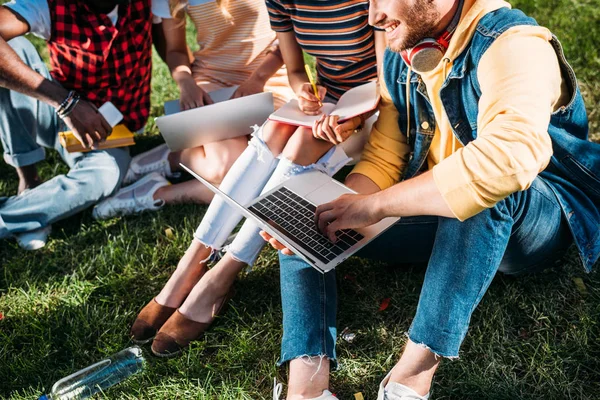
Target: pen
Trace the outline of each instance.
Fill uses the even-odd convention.
[[[305,65],[305,69],[310,83],[311,83],[315,97],[319,100],[318,101],[319,106],[321,106],[323,105],[320,98],[318,94],[317,88],[310,69],[308,65],[306,63]]]

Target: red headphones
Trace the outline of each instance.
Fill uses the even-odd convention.
[[[460,0],[458,8],[451,22],[444,32],[436,39],[432,38],[424,38],[412,48],[401,52],[401,55],[407,65],[417,72],[427,72],[433,70],[440,62],[449,46],[449,42],[458,24],[462,10],[464,1]]]

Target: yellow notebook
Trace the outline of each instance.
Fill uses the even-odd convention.
[[[129,146],[135,144],[133,134],[125,125],[121,124],[115,126],[110,136],[103,142],[96,145],[96,149],[105,149]],[[83,147],[73,134],[72,131],[59,132],[59,140],[61,145],[69,152],[86,152],[93,149]]]

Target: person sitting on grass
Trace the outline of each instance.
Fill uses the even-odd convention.
[[[152,341],[152,351],[158,356],[171,356],[178,353],[207,329],[226,300],[234,279],[243,267],[252,264],[265,244],[253,222],[246,221],[223,257],[208,273],[207,263],[212,253],[220,248],[241,219],[241,214],[216,197],[211,203],[195,234],[195,238],[180,261],[176,270],[159,294],[140,312],[131,330],[134,341],[141,343]],[[281,50],[288,72],[290,84],[295,89],[301,110],[309,114],[317,114],[321,106],[306,75],[302,49],[315,56],[320,82],[318,93],[322,100],[335,102],[345,90],[377,78],[375,35],[382,37],[384,32],[375,32],[367,23],[368,1],[350,1],[336,2],[334,6],[309,6],[301,2],[272,0],[268,2],[272,26],[276,30]],[[245,203],[284,180],[287,176],[316,168],[332,175],[350,160],[343,147],[334,144],[350,142],[355,139],[346,140],[361,124],[366,116],[356,117],[337,125],[337,118],[322,116],[312,129],[270,122],[265,123],[254,135],[247,149],[235,162],[219,188],[241,203]],[[304,20],[320,21],[304,31]],[[377,39],[378,49],[383,50],[385,42]]]
[[[359,163],[347,178],[345,183],[360,194],[347,194],[316,209],[316,220],[321,231],[335,243],[337,230],[369,226],[388,216],[402,217],[397,224],[370,244],[359,255],[396,263],[428,263],[416,314],[408,331],[408,341],[398,362],[380,384],[379,399],[428,399],[434,374],[442,358],[457,358],[473,312],[498,270],[509,275],[535,272],[553,264],[574,241],[584,266],[588,272],[600,256],[600,145],[588,141],[588,120],[574,72],[565,59],[559,42],[550,31],[501,0],[370,0],[370,24],[385,30],[389,46],[384,55],[381,112]],[[313,398],[329,388],[329,366],[336,363],[336,283],[334,271],[323,275],[263,231],[262,236],[285,253],[280,255],[283,320],[282,362],[290,361],[288,400]]]
[[[96,108],[109,100],[124,114],[124,123],[132,131],[142,130],[149,114],[150,97],[152,16],[150,0],[14,0],[0,7],[0,136],[6,162],[16,168],[19,178],[18,196],[0,198],[0,238],[15,237],[22,248],[33,250],[44,246],[52,223],[74,214],[111,195],[119,186],[130,161],[128,149],[120,148],[69,153],[59,144],[58,132],[70,130],[81,143],[88,148],[106,139],[113,130]],[[70,168],[69,172],[42,183],[37,173],[36,164],[45,158],[45,147],[54,148]],[[47,40],[52,71],[48,70],[32,44],[21,36],[29,32]]]
[[[153,13],[161,18],[166,42],[166,60],[180,91],[180,108],[186,110],[213,104],[208,92],[224,88],[239,85],[232,98],[240,97],[267,91],[273,92],[276,108],[294,97],[294,92],[289,86],[275,34],[270,28],[267,10],[263,0],[238,1],[220,0],[214,1],[188,0],[153,0]],[[167,179],[180,171],[180,162],[192,168],[207,180],[218,185],[233,163],[248,145],[248,136],[243,136],[171,153],[165,144],[133,157],[123,183],[135,183],[123,188],[112,197],[98,204],[93,211],[94,218],[102,219],[149,210],[158,210],[167,204],[190,203],[209,203],[213,194],[196,179],[171,185]],[[191,64],[185,34],[186,13],[191,19],[196,27],[199,50],[195,51]]]

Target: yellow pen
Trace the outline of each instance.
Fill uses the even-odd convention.
[[[314,80],[309,66],[307,65],[309,64],[305,64],[305,69],[310,83],[311,83],[314,93],[315,96],[318,100],[319,107],[323,105],[320,98],[318,94],[317,88]]]

